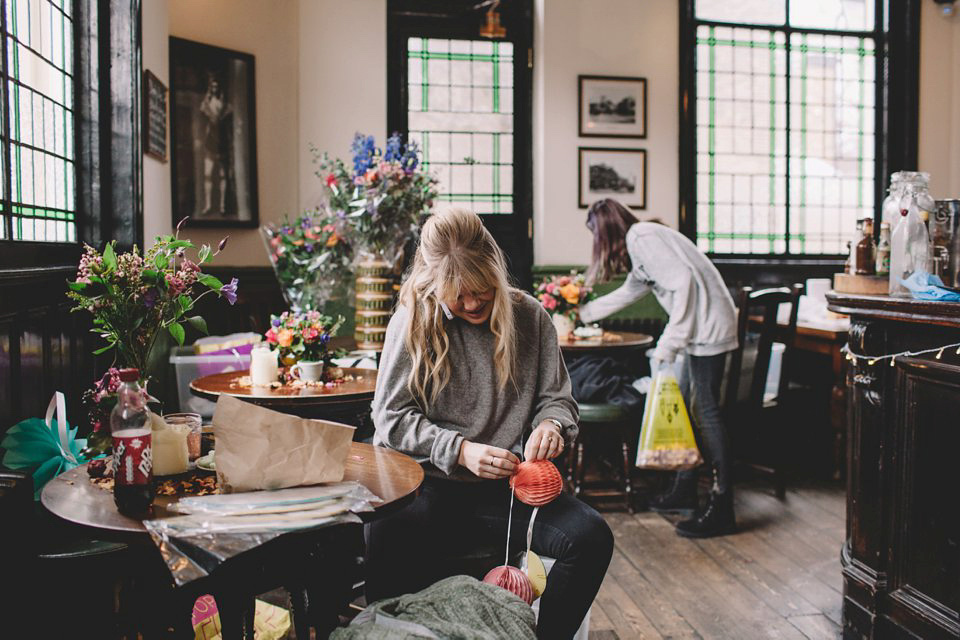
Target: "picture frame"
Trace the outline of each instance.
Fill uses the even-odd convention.
[[[256,142],[255,75],[254,55],[174,37],[169,37],[170,73],[170,128],[172,212],[173,225],[189,215],[186,225],[196,227],[259,227],[259,213]]]
[[[144,70],[143,83],[143,125],[143,153],[162,162],[167,162],[167,88],[158,77],[148,70]]]
[[[587,75],[578,75],[578,133],[580,137],[600,137],[645,139],[647,135],[647,79],[638,77]]]
[[[628,208],[643,210],[647,208],[647,152],[643,149],[609,148],[603,147],[580,147],[578,156],[578,196],[580,208],[588,208],[592,202],[604,198],[613,198]]]

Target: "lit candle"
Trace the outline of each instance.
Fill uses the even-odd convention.
[[[258,386],[267,386],[276,381],[279,374],[279,370],[277,356],[277,352],[270,350],[267,346],[255,347],[251,352],[250,376],[252,380],[252,384]]]

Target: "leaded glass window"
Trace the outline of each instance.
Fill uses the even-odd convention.
[[[438,177],[441,206],[462,206],[480,214],[509,214],[513,212],[514,105],[513,84],[514,48],[512,42],[411,37],[407,40],[408,68],[408,101],[407,110],[409,137],[419,143],[422,149],[424,166]]]
[[[696,179],[696,239],[702,250],[722,254],[841,254],[854,233],[856,220],[874,213],[876,141],[875,131],[876,47],[874,0],[814,0],[790,3],[767,0],[699,0],[695,1]]]
[[[0,155],[2,209],[0,213],[0,239],[52,242],[75,242],[77,238],[74,178],[75,173],[73,84],[73,24],[71,0],[3,0],[2,22],[3,56],[3,82],[0,88],[3,151]]]

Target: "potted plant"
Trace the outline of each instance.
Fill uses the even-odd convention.
[[[573,332],[576,324],[576,312],[580,305],[593,297],[592,288],[586,285],[584,275],[572,271],[570,275],[546,277],[536,287],[534,294],[551,316],[559,338],[564,339]]]
[[[271,316],[271,326],[264,336],[271,349],[278,351],[281,362],[291,368],[290,374],[306,382],[317,382],[323,380],[331,361],[336,354],[329,348],[329,341],[336,333],[343,321],[342,316],[335,319],[314,310],[303,312],[285,312],[277,316]]]

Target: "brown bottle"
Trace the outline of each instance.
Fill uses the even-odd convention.
[[[862,235],[856,246],[855,252],[856,258],[856,275],[875,275],[875,254],[876,248],[873,235],[873,218],[866,218],[863,220]]]

